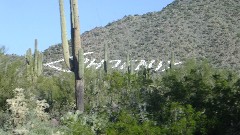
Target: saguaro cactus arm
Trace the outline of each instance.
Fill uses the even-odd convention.
[[[32,61],[32,54],[31,49],[30,47],[27,51],[25,56],[27,65],[30,65]]]
[[[72,68],[70,63],[71,63],[69,51],[69,46],[67,38],[66,22],[64,11],[64,4],[63,0],[59,0],[60,14],[61,30],[62,48],[63,47],[64,60],[68,68],[71,70]]]
[[[29,48],[26,53],[25,57],[26,61],[26,70],[28,71],[26,71],[28,79],[31,80],[33,80],[31,78],[33,74],[33,60],[31,48]]]

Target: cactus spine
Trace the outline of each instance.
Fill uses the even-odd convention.
[[[108,62],[108,47],[106,43],[104,46],[104,70],[106,74],[108,71],[108,64],[107,66]]]
[[[35,39],[35,47],[34,51],[35,50],[33,55],[35,56],[33,58],[32,53],[32,52],[30,48],[27,51],[25,56],[27,65],[27,77],[33,82],[35,82],[38,76],[40,76],[42,73],[42,69],[43,55],[42,53],[38,51],[37,47],[38,47],[37,39]]]
[[[78,11],[78,0],[70,0],[71,28],[71,32],[72,54],[73,58],[72,62],[69,58],[70,58],[69,51],[69,46],[67,41],[66,26],[64,11],[64,7],[63,0],[59,0],[61,28],[62,40],[63,51],[64,57],[65,62],[69,69],[74,73],[75,77],[75,91],[76,105],[76,109],[83,112],[84,110],[84,74],[83,51],[81,47],[80,30],[79,18]]]

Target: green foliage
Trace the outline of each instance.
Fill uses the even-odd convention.
[[[1,132],[11,135],[13,131],[18,132],[22,131],[37,134],[48,134],[57,133],[57,131],[72,134],[164,134],[168,135],[177,134],[229,134],[237,132],[240,120],[238,116],[240,109],[240,81],[239,77],[235,72],[214,68],[206,61],[199,62],[192,60],[185,62],[181,68],[177,66],[167,72],[163,72],[159,74],[152,74],[152,70],[142,68],[139,72],[132,74],[115,71],[109,72],[106,76],[103,71],[99,71],[91,69],[86,69],[84,74],[85,82],[85,101],[86,110],[83,114],[75,113],[68,114],[69,111],[74,112],[74,99],[74,75],[67,73],[60,73],[55,76],[40,76],[37,81],[34,90],[25,77],[22,69],[24,60],[14,60],[2,54],[0,61],[0,67],[4,70],[0,70],[0,96],[1,103],[0,122]],[[14,97],[14,92],[10,88],[14,89],[18,86],[23,86],[26,90],[23,96],[18,95],[19,98]],[[49,117],[58,120],[63,117],[59,127],[54,127],[49,123]],[[20,110],[25,107],[27,110],[14,113],[14,109],[10,109],[11,114],[7,110],[10,104],[18,105],[23,104],[15,109]],[[18,115],[25,116],[20,120]],[[14,123],[13,121],[16,116],[18,119]],[[46,103],[50,105],[47,109]],[[19,128],[14,128],[18,125]],[[39,101],[45,99],[46,101]],[[19,120],[24,122],[17,122]]]
[[[96,128],[95,121],[98,119],[91,117],[93,115],[89,114],[82,114],[78,111],[74,112],[76,113],[69,112],[63,117],[61,119],[61,123],[67,126],[70,134],[77,135],[83,135],[81,134],[88,135],[92,135],[96,133],[98,129]],[[101,124],[100,122],[99,124]]]
[[[55,117],[58,116],[62,115],[66,112],[73,109],[74,107],[74,83],[73,79],[75,77],[71,74],[65,73],[60,73],[62,74],[58,75],[62,77],[54,76],[48,77],[44,77],[42,76],[38,78],[38,81],[36,87],[37,91],[35,91],[36,95],[41,99],[46,99],[50,106],[49,111],[51,115]]]
[[[19,58],[12,57],[8,57],[4,55],[0,55],[0,93],[0,109],[6,110],[6,99],[10,98],[13,96],[13,92],[12,89],[14,89],[19,86],[21,86],[25,83],[25,79],[22,74],[23,74],[23,70],[22,69],[23,65],[21,60],[19,60]]]
[[[1,46],[0,49],[0,56],[4,54],[6,51],[6,50],[5,46]]]
[[[25,96],[27,94],[24,90],[20,88],[16,88],[14,91],[15,96],[11,99],[8,99],[7,102],[9,106],[9,112],[11,116],[9,120],[7,120],[5,124],[3,129],[6,131],[4,134],[15,134],[19,135],[32,134],[32,135],[39,134],[47,135],[52,134],[52,133],[57,131],[58,129],[53,127],[50,123],[49,120],[48,114],[43,111],[50,106],[43,100],[42,101],[38,100],[35,99],[33,95],[29,96],[31,97],[30,99]]]
[[[168,100],[181,103],[182,104],[191,104],[193,108],[197,111],[202,112],[206,116],[206,120],[201,123],[204,127],[204,123],[208,134],[222,134],[226,132],[229,127],[233,127],[230,125],[237,125],[240,117],[236,117],[239,110],[239,98],[235,97],[239,96],[238,81],[236,74],[233,72],[226,71],[214,69],[205,62],[198,64],[194,61],[191,62],[186,64],[187,67],[180,69],[176,71],[172,70],[163,77],[163,85],[167,91],[165,94],[168,98]]]
[[[68,133],[74,135],[78,135],[82,134],[87,135],[93,135],[93,131],[92,133],[91,128],[88,124],[87,126],[85,119],[80,117],[81,113],[78,111],[74,112],[76,113],[69,112],[66,114],[61,118],[61,122],[62,124],[67,126],[68,130]]]
[[[197,112],[193,109],[191,105],[187,105],[183,106],[176,102],[174,102],[166,105],[163,109],[163,124],[160,124],[163,126],[166,133],[166,134],[177,135],[182,134],[186,135],[190,135],[194,134],[197,130],[201,130],[201,135],[202,134],[205,134],[203,131],[202,127],[198,127],[199,122],[204,118],[204,116],[201,112]],[[201,129],[197,129],[197,128],[201,128]]]
[[[123,135],[127,134],[136,135],[156,135],[161,134],[161,130],[160,127],[156,126],[153,122],[148,121],[141,123],[140,123],[136,117],[137,116],[134,116],[125,112],[121,112],[117,118],[116,122],[114,122],[110,123],[108,127],[106,128],[106,132],[107,134],[116,135]]]
[[[237,35],[238,38],[240,38],[240,32],[238,32]]]

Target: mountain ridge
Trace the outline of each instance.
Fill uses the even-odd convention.
[[[154,59],[164,61],[170,60],[170,53],[174,51],[176,60],[181,61],[192,58],[203,59],[208,59],[214,66],[238,70],[240,67],[238,64],[240,61],[240,14],[240,2],[237,0],[217,0],[213,1],[209,0],[198,0],[194,1],[190,0],[176,0],[158,12],[151,12],[141,15],[130,15],[116,21],[110,23],[103,27],[97,27],[89,31],[84,32],[81,36],[82,46],[85,52],[95,52],[91,55],[91,59],[95,59],[99,60],[104,58],[104,44],[108,44],[109,48],[109,59],[126,59],[126,54],[128,51],[131,55],[131,59],[135,59],[139,60],[143,59],[149,61]],[[62,49],[60,44],[59,44],[44,51],[45,57],[45,62],[50,62],[62,58]]]

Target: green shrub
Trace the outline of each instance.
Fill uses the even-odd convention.
[[[16,88],[13,92],[14,92],[14,97],[11,99],[7,99],[7,101],[9,108],[8,112],[4,112],[6,113],[10,113],[11,117],[6,122],[3,129],[6,135],[7,134],[12,134],[23,135],[27,134],[34,135],[40,134],[45,135],[49,135],[62,130],[60,127],[57,128],[52,125],[51,124],[49,120],[49,116],[44,110],[49,107],[45,100],[37,100],[32,94],[31,98],[27,99],[25,95],[26,95],[24,90],[20,88]]]
[[[135,135],[154,135],[161,134],[161,128],[155,125],[154,124],[154,123],[150,121],[146,121],[142,123],[140,123],[136,117],[136,116],[129,114],[125,112],[121,112],[117,118],[117,121],[115,122],[110,123],[108,127],[106,129],[106,133],[110,135],[124,135],[128,134]]]
[[[201,135],[206,133],[202,132],[204,129],[198,125],[201,122],[203,122],[204,116],[205,115],[200,112],[197,112],[193,109],[191,105],[182,105],[176,102],[174,102],[167,104],[163,109],[163,124],[161,125],[166,133],[166,134],[173,135],[177,135],[182,134],[187,135],[191,135],[198,131],[199,130],[201,130]]]
[[[68,128],[68,133],[74,135],[92,135],[95,133],[91,130],[91,126],[90,126],[86,123],[86,119],[82,118],[84,117],[80,117],[81,113],[78,111],[74,112],[76,113],[69,112],[62,117],[61,120],[61,124],[64,125]]]

